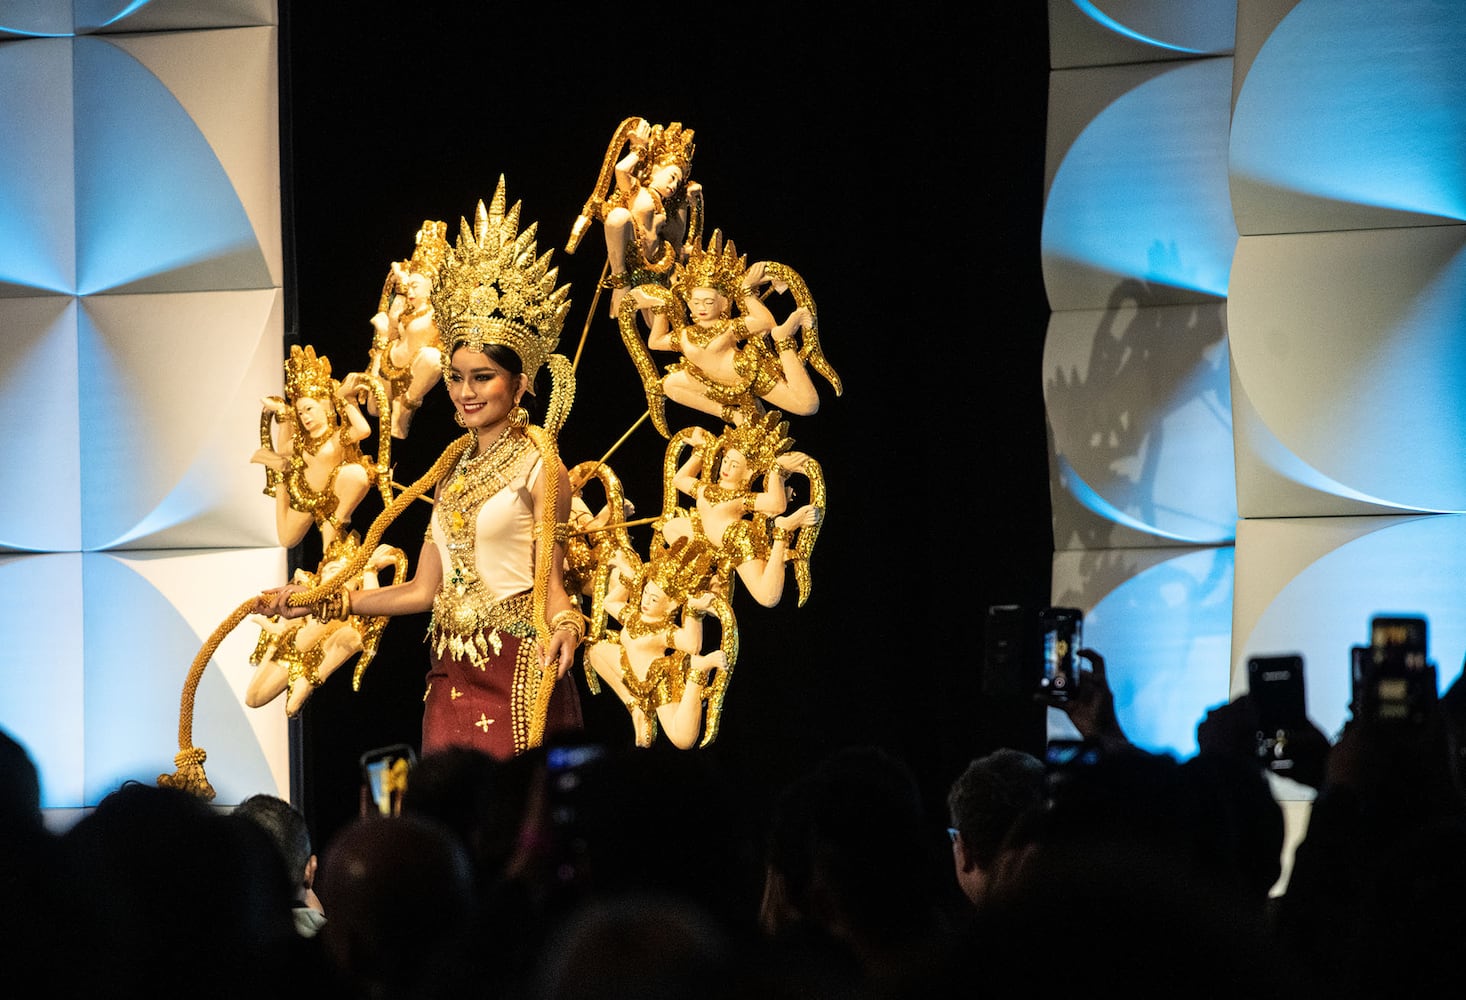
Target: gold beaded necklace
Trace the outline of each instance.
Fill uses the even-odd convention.
[[[465,450],[436,504],[439,522],[444,532],[451,561],[449,581],[453,586],[465,585],[476,577],[472,565],[477,515],[484,502],[508,485],[512,477],[534,453],[528,437],[507,425],[497,439],[478,455],[470,457],[469,451]]]

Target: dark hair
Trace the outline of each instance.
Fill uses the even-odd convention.
[[[311,840],[305,816],[288,801],[270,794],[256,794],[246,798],[234,809],[234,814],[251,820],[260,826],[277,846],[293,886],[300,888],[312,850]]]
[[[25,746],[0,729],[0,829],[42,828],[40,784],[38,771]]]
[[[1045,768],[1035,756],[1013,749],[1003,748],[972,761],[951,787],[947,801],[951,820],[960,833],[969,857],[983,868],[990,868],[1009,831],[1021,816],[1042,803],[1044,796]]]
[[[785,787],[776,801],[766,844],[766,863],[782,877],[794,907],[807,916],[823,908],[822,896],[846,922],[880,933],[915,934],[930,914],[939,882],[949,876],[929,847],[920,792],[913,773],[901,759],[873,745],[841,748],[820,760],[814,768]]]

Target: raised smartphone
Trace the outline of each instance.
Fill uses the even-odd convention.
[[[1066,701],[1076,696],[1078,691],[1079,671],[1077,652],[1082,645],[1083,614],[1078,608],[1049,607],[1041,611],[1039,624],[1042,652],[1042,674],[1040,680],[1040,691],[1052,701]]]

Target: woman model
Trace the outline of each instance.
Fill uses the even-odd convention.
[[[433,654],[424,701],[422,755],[454,745],[474,746],[502,760],[537,745],[546,734],[581,728],[579,698],[568,674],[585,622],[563,583],[564,533],[571,497],[567,472],[558,457],[553,432],[563,420],[570,370],[568,359],[550,355],[569,307],[568,286],[554,287],[556,271],[534,253],[533,228],[518,233],[519,204],[505,213],[502,177],[489,211],[480,203],[473,227],[466,223],[433,291],[433,302],[445,343],[443,374],[458,422],[469,431],[439,462],[447,470],[436,487],[434,515],[411,580],[377,589],[334,592],[312,607],[290,607],[288,597],[304,588],[289,585],[267,593],[275,613],[290,617],[392,616],[432,611],[428,638]],[[544,428],[531,425],[521,402],[547,359],[556,383]]]

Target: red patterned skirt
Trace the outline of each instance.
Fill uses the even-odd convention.
[[[496,635],[501,644],[478,666],[445,650],[435,658],[426,677],[421,748],[423,756],[451,746],[466,746],[485,751],[497,759],[507,759],[529,748],[530,723],[542,679],[535,642],[500,631]],[[558,680],[550,697],[545,729],[545,739],[584,728],[579,699],[571,672]]]

